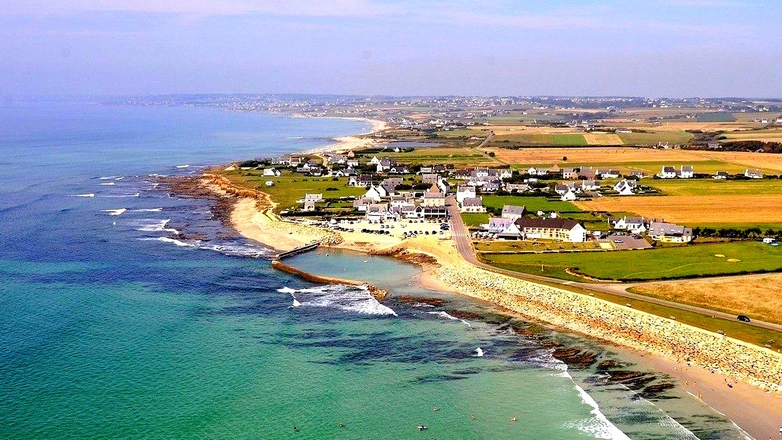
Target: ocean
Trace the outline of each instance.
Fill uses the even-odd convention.
[[[563,345],[594,353],[599,361],[622,362],[621,357],[597,342],[508,316],[486,304],[416,286],[417,267],[393,259],[322,250],[295,257],[289,263],[314,273],[366,280],[391,291],[390,299],[380,304],[360,287],[311,284],[270,268],[270,249],[240,237],[214,217],[214,201],[173,195],[155,177],[196,174],[213,165],[325,146],[333,137],[367,131],[369,125],[357,120],[300,118],[199,108],[109,106],[88,102],[14,102],[0,108],[0,340],[0,438],[141,438],[366,439],[449,438],[454,439],[745,438],[734,425],[676,388],[654,395],[643,394],[644,385],[612,382],[595,365],[573,368],[552,356],[552,345]],[[643,371],[652,383],[673,382],[639,366],[623,365],[623,369]]]

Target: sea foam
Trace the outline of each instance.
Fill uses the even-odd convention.
[[[296,289],[285,287],[277,290],[282,293],[298,294],[297,299],[301,306],[329,308],[363,315],[398,316],[392,309],[380,303],[371,295],[366,287],[360,286],[331,285],[312,288]]]

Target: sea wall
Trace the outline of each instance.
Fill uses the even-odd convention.
[[[519,314],[618,344],[674,359],[680,362],[698,366],[782,395],[782,355],[767,349],[750,345],[724,336],[699,329],[668,319],[649,314],[592,297],[526,281],[468,266],[456,267],[452,266],[440,266],[433,274],[466,295],[491,302]]]
[[[340,284],[358,286],[366,286],[370,294],[378,300],[382,300],[387,294],[386,290],[378,288],[373,285],[358,281],[338,278],[315,275],[286,264],[278,260],[272,260],[272,267],[283,272],[295,275],[307,281],[324,284]]]

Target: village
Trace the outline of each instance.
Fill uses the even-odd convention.
[[[613,197],[660,196],[653,182],[672,179],[762,179],[762,171],[747,168],[743,174],[730,174],[724,170],[709,174],[698,173],[693,165],[664,166],[654,175],[638,170],[623,173],[619,169],[587,166],[561,167],[556,163],[549,167],[531,167],[525,168],[474,166],[457,167],[453,164],[423,165],[387,157],[383,153],[411,152],[412,148],[393,147],[393,143],[374,150],[287,156],[250,161],[232,166],[228,171],[244,172],[263,181],[262,191],[284,190],[293,203],[281,206],[280,213],[285,219],[340,231],[387,235],[403,239],[423,235],[433,235],[443,240],[451,238],[448,205],[454,203],[468,227],[475,244],[511,241],[530,241],[532,246],[514,246],[514,253],[537,252],[637,250],[661,246],[691,244],[697,237],[692,227],[625,213],[617,215],[607,212],[584,214],[561,208],[570,202]],[[307,192],[307,188],[317,180],[329,186],[318,192]],[[519,200],[534,202],[535,207],[514,203]],[[764,243],[775,244],[775,237],[763,237]]]

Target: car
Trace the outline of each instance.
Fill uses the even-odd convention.
[[[744,315],[738,315],[737,318],[737,320],[744,322],[751,322],[750,318],[748,316]]]

